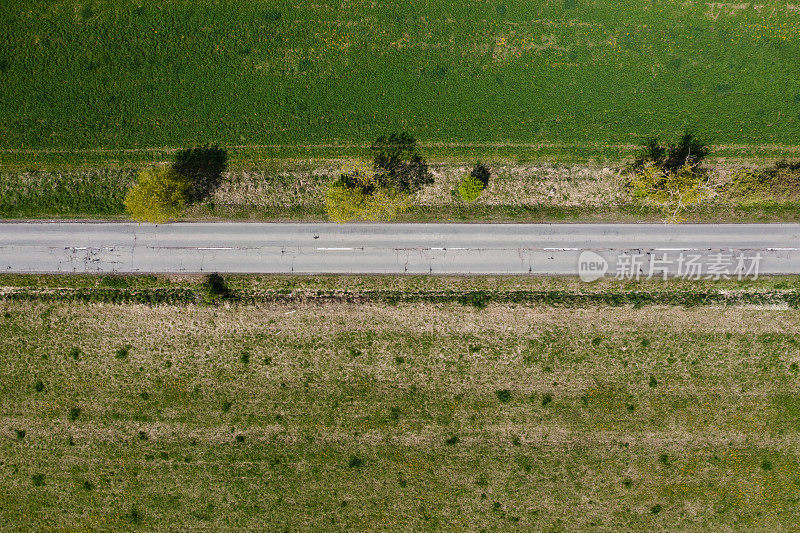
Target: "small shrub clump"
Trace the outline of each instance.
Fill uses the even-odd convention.
[[[471,203],[478,199],[478,198],[482,193],[485,187],[481,180],[471,175],[466,175],[458,186],[458,193],[460,198],[466,203]]]
[[[126,345],[118,348],[115,353],[115,357],[118,359],[123,359],[127,358],[128,355],[131,348],[131,345]]]
[[[496,395],[498,399],[501,403],[508,403],[512,399],[512,395],[510,390],[506,389],[496,390]]]

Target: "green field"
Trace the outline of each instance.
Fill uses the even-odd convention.
[[[442,530],[791,530],[800,518],[800,372],[800,319],[796,311],[772,303],[692,308],[674,306],[528,305],[490,301],[485,307],[455,303],[314,300],[301,297],[252,305],[119,305],[61,300],[0,301],[0,522],[5,530],[366,530],[399,531]],[[574,280],[521,278],[295,277],[232,278],[235,291],[408,291],[540,289],[575,293],[585,286]],[[198,278],[2,277],[2,287],[102,289],[196,287]],[[743,289],[734,282],[703,285],[675,281],[665,287],[674,291]],[[760,280],[750,291],[798,288],[796,277]],[[631,291],[635,286],[605,281],[593,291]]]
[[[98,154],[73,150],[179,147],[209,140],[249,152],[289,156],[352,150],[386,131],[404,128],[438,150],[464,154],[521,151],[538,157],[549,151],[615,154],[653,134],[672,137],[687,127],[709,143],[730,150],[773,150],[800,143],[800,10],[792,4],[767,0],[757,5],[664,0],[623,6],[608,0],[327,1],[311,3],[280,1],[209,0],[137,1],[20,1],[0,5],[0,99],[3,111],[0,121],[0,162],[16,163],[54,157],[41,149],[67,150],[55,158],[75,161]]]

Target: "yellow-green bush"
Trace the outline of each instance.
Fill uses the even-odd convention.
[[[459,195],[464,202],[469,203],[473,202],[480,196],[484,189],[484,182],[471,174],[466,176],[465,176],[458,186],[458,191]]]

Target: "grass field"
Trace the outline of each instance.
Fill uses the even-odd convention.
[[[0,5],[3,38],[0,47],[0,143],[2,162],[20,163],[41,158],[77,162],[93,155],[73,149],[178,147],[205,141],[242,146],[246,152],[304,156],[329,144],[362,145],[388,130],[407,129],[425,143],[443,143],[442,151],[522,151],[538,157],[549,152],[615,154],[653,134],[673,137],[687,127],[720,148],[764,151],[800,143],[800,12],[795,5],[769,0],[756,4],[661,1],[622,6],[609,0],[331,1],[311,3],[281,1],[186,0],[152,3],[133,1],[24,0]],[[57,156],[38,149],[68,150]]]
[[[93,529],[434,530],[790,530],[800,517],[799,381],[800,319],[796,311],[771,307],[562,307],[492,303],[482,309],[457,304],[296,302],[231,307],[158,306],[0,301],[0,520],[4,530]],[[508,278],[297,278],[279,277],[266,285],[308,287],[501,287],[515,284]],[[87,284],[91,278],[5,277],[2,285]],[[797,279],[761,280],[756,287],[795,286]],[[547,279],[540,286],[573,290],[576,283]],[[129,278],[134,285],[163,285],[157,278]],[[244,277],[231,283],[240,288],[258,280]]]

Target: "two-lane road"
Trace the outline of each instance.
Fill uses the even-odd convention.
[[[619,254],[640,258],[639,269],[646,275],[650,260],[677,265],[696,255],[706,268],[723,260],[735,269],[737,258],[760,256],[759,273],[800,273],[800,224],[686,225],[636,224],[354,224],[340,225],[324,223],[180,223],[155,226],[126,223],[19,222],[0,224],[0,272],[127,272],[332,273],[576,274],[581,253],[590,249],[609,261],[609,273],[613,275]]]

